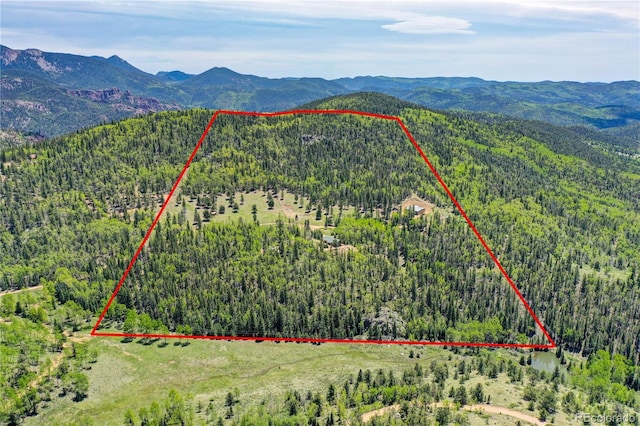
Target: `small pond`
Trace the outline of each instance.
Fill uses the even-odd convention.
[[[537,370],[542,371],[549,373],[553,373],[556,366],[560,366],[560,360],[556,356],[554,352],[539,352],[535,351],[537,352],[533,352],[531,366]]]

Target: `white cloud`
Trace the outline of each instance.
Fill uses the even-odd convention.
[[[382,27],[388,30],[402,33],[413,34],[475,34],[475,32],[469,29],[472,24],[463,19],[454,18],[439,16],[433,16],[417,15],[419,16],[392,24],[382,25]]]
[[[537,14],[558,14],[565,17],[573,16],[574,17],[594,15],[609,16],[615,17],[619,19],[633,22],[638,26],[640,23],[640,3],[636,0],[601,0],[595,1],[573,0],[503,0],[489,3],[502,3],[512,6],[513,10],[517,10],[523,15],[536,13]]]
[[[240,72],[276,77],[287,76],[313,76],[334,77],[370,74],[407,76],[472,75],[494,79],[529,80],[557,79],[603,81],[638,78],[640,37],[637,28],[640,5],[639,1],[527,0],[460,0],[384,1],[380,0],[322,1],[228,1],[44,2],[0,0],[2,19],[0,33],[3,44],[19,49],[30,47],[51,51],[107,56],[116,54],[147,71],[179,69],[196,74],[214,66],[226,66]],[[452,35],[447,37],[428,37],[437,34]],[[455,35],[475,34],[471,38]]]
[[[250,14],[257,13],[268,13],[281,16],[291,16],[316,19],[350,19],[367,20],[388,19],[396,21],[411,21],[417,16],[431,16],[436,11],[445,16],[451,13],[470,15],[486,12],[516,16],[535,16],[551,18],[561,16],[565,18],[585,16],[608,16],[640,24],[640,3],[636,0],[449,0],[444,2],[440,0],[347,0],[328,0],[320,2],[312,2],[304,0],[250,0],[248,1],[211,1],[199,3],[205,11],[209,7],[221,10],[235,10]]]

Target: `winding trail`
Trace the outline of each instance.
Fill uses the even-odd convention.
[[[465,405],[460,408],[467,411],[476,412],[480,412],[488,414],[495,414],[507,416],[529,423],[536,426],[544,426],[548,424],[541,421],[535,417],[515,410],[504,407],[485,404],[475,404],[471,405]],[[361,419],[364,424],[370,421],[375,417],[384,415],[390,412],[399,410],[401,406],[398,404],[394,404],[394,405],[383,407],[379,409],[370,411],[362,414]],[[431,404],[432,407],[442,407],[446,405],[441,402],[437,403]]]
[[[375,417],[384,415],[390,412],[399,410],[401,406],[398,404],[394,404],[394,405],[383,407],[379,409],[370,411],[362,414],[361,419],[364,424],[370,421]]]
[[[538,426],[544,426],[548,424],[541,421],[537,418],[533,416],[517,411],[504,407],[496,406],[485,404],[475,404],[473,405],[466,405],[460,408],[470,411],[481,411],[485,413],[492,414],[496,414],[509,416],[532,424]]]
[[[10,290],[0,291],[0,297],[1,297],[8,294],[13,294],[20,293],[28,291],[32,291],[39,290],[43,288],[43,285],[39,285],[37,286],[29,287],[21,289],[15,290]]]

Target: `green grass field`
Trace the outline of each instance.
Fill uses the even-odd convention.
[[[434,359],[446,359],[448,352],[441,349],[423,349],[421,360],[409,359],[407,347],[390,345],[323,344],[319,346],[293,343],[205,341],[191,340],[187,346],[175,345],[176,340],[170,340],[167,346],[161,347],[161,340],[148,345],[137,342],[123,343],[118,339],[95,337],[89,343],[90,347],[99,349],[99,359],[87,373],[90,383],[89,398],[77,403],[68,398],[57,400],[39,416],[27,418],[25,424],[68,424],[70,417],[81,424],[92,421],[96,424],[122,424],[125,411],[131,407],[135,411],[155,401],[164,399],[171,388],[183,394],[189,394],[206,406],[212,399],[217,412],[224,413],[224,399],[227,392],[238,390],[240,403],[237,412],[282,394],[289,389],[326,391],[330,383],[342,383],[349,374],[357,375],[358,369],[395,369],[399,371],[412,367],[416,360],[426,364]]]
[[[330,383],[340,384],[350,375],[357,375],[358,370],[394,369],[399,374],[419,362],[426,370],[432,361],[447,362],[450,372],[445,391],[460,384],[453,376],[454,367],[462,357],[442,348],[357,344],[326,344],[318,345],[289,343],[191,340],[184,346],[174,339],[164,346],[162,340],[147,344],[137,341],[126,343],[116,338],[95,337],[89,340],[88,346],[99,350],[99,359],[87,373],[90,382],[89,397],[80,402],[74,402],[69,398],[57,399],[37,416],[26,418],[25,425],[68,425],[71,418],[77,424],[115,425],[123,424],[125,410],[147,407],[153,402],[165,399],[170,388],[192,397],[196,406],[200,401],[205,408],[212,400],[215,413],[225,413],[224,400],[228,392],[238,393],[239,404],[234,407],[237,419],[247,408],[281,397],[288,390],[326,392]],[[469,389],[480,381],[485,388],[485,394],[491,395],[491,404],[536,416],[536,412],[527,411],[526,403],[521,399],[523,385],[510,383],[506,374],[500,374],[495,380],[473,374],[465,384]],[[480,414],[469,412],[470,425],[500,424],[514,424],[515,420],[507,416],[495,414]],[[554,421],[558,425],[573,424],[564,413],[556,413]],[[519,355],[513,351],[499,350],[499,356],[516,359]],[[410,358],[408,354],[411,349],[421,354],[420,358]],[[383,407],[377,404],[370,409]],[[561,386],[561,393],[567,389]]]
[[[222,205],[226,208],[223,214],[217,213],[211,217],[210,222],[232,222],[240,219],[251,222],[253,221],[252,206],[255,205],[257,209],[256,218],[261,225],[270,225],[275,224],[279,217],[303,225],[308,220],[311,227],[325,228],[326,212],[323,212],[321,219],[316,221],[316,209],[307,212],[308,199],[302,199],[296,202],[294,194],[285,191],[273,197],[274,205],[271,210],[267,204],[267,193],[262,191],[253,191],[255,192],[243,193],[239,192],[234,195],[234,199],[238,206],[238,211],[234,212],[229,206],[224,195],[218,196],[218,206]],[[194,224],[194,215],[197,210],[202,219],[204,211],[196,207],[196,200],[185,199],[186,218],[190,224]],[[179,199],[175,195],[165,209],[165,214],[178,215],[182,213],[183,207]],[[342,213],[342,217],[355,214],[355,207],[344,207]],[[333,218],[337,219],[340,215],[339,206],[333,206]]]

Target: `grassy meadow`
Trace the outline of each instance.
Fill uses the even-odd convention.
[[[309,203],[308,199],[302,198],[296,202],[294,194],[284,191],[273,196],[274,206],[270,209],[267,203],[267,193],[263,191],[236,192],[233,198],[238,205],[238,211],[234,212],[227,202],[226,196],[218,195],[218,206],[223,205],[225,209],[224,213],[212,215],[210,222],[227,222],[241,220],[253,222],[252,205],[257,206],[256,218],[261,225],[274,225],[279,218],[290,219],[302,226],[308,220],[311,228],[325,228],[326,211],[318,221],[316,218],[316,213],[315,209],[307,211],[306,207]],[[201,218],[203,218],[203,209],[197,207],[196,200],[185,197],[186,220],[193,225],[196,210]],[[178,215],[182,213],[183,207],[180,199],[175,193],[163,214]],[[352,215],[356,212],[354,207],[344,207],[342,211],[342,217]],[[339,206],[333,206],[333,215],[334,219],[340,215]]]
[[[356,376],[359,370],[392,369],[400,374],[418,363],[426,370],[433,361],[446,362],[450,372],[445,388],[445,404],[447,400],[446,390],[460,385],[460,380],[453,375],[457,363],[464,358],[468,363],[471,358],[440,347],[415,347],[396,345],[345,344],[307,344],[242,341],[168,340],[122,342],[119,338],[93,337],[87,344],[99,352],[98,360],[87,373],[90,385],[89,396],[81,402],[74,402],[69,397],[56,399],[36,417],[26,417],[25,425],[52,425],[79,424],[112,425],[123,424],[126,410],[131,409],[135,412],[153,402],[165,399],[170,388],[192,398],[197,418],[206,419],[204,407],[198,414],[198,406],[207,407],[210,403],[216,415],[224,413],[225,396],[231,391],[240,402],[234,407],[236,420],[247,410],[260,404],[269,404],[289,390],[326,392],[331,382],[338,386],[351,375]],[[535,416],[537,412],[528,410],[526,402],[522,400],[523,384],[511,383],[505,372],[501,373],[495,380],[473,374],[464,384],[469,388],[481,382],[493,406]],[[507,415],[466,412],[471,425],[512,425],[517,420]],[[574,419],[559,411],[554,418],[554,424],[570,425]],[[494,356],[516,359],[522,354],[516,351],[496,350]],[[382,408],[381,402],[364,408],[366,412]],[[412,359],[408,354],[411,350],[416,354]],[[561,385],[560,394],[568,390]],[[84,337],[82,333],[77,333],[76,338]],[[225,424],[233,423],[231,418]]]

